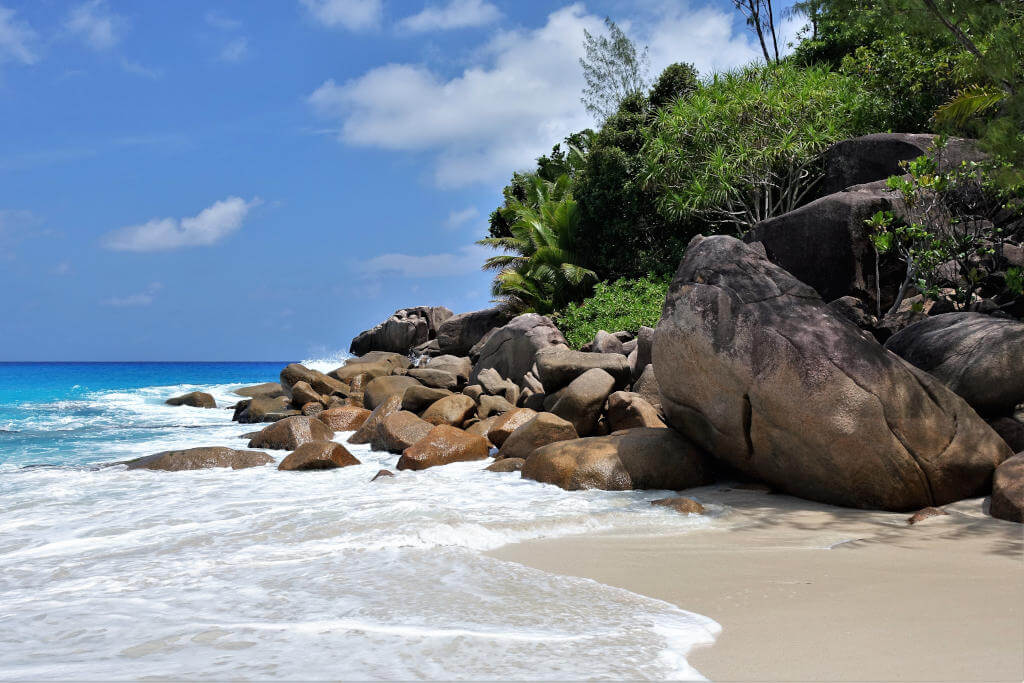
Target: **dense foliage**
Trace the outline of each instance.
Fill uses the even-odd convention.
[[[593,295],[581,303],[568,305],[557,319],[557,325],[572,348],[578,348],[591,341],[599,330],[612,332],[625,330],[635,334],[641,326],[655,326],[659,319],[669,283],[669,278],[652,276],[633,279],[622,278],[611,283],[600,283],[595,286]]]

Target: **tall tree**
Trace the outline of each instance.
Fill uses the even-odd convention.
[[[780,61],[772,0],[733,0],[734,6],[745,16],[747,25],[753,30],[759,41],[766,63],[776,63]],[[771,45],[771,50],[769,50],[769,40]]]
[[[639,52],[634,44],[612,20],[606,17],[605,22],[609,34],[596,36],[584,29],[584,39],[585,57],[579,59],[586,83],[581,100],[589,113],[602,122],[618,111],[619,104],[630,95],[645,92],[648,86],[647,73],[649,62],[647,48]]]

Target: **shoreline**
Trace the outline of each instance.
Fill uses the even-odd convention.
[[[697,648],[686,655],[691,666],[711,680],[896,680],[1021,681],[1024,675],[1024,539],[1020,525],[991,518],[984,511],[985,499],[964,500],[943,508],[950,514],[907,525],[909,514],[845,509],[748,489],[714,486],[684,492],[706,505],[717,521],[710,527],[668,537],[597,534],[519,542],[485,553],[493,557],[560,574],[587,578],[673,604],[717,621],[724,629],[713,645]]]

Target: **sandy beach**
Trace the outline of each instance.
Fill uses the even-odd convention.
[[[985,516],[985,499],[964,500],[944,508],[950,513],[908,526],[908,515],[843,509],[750,489],[716,486],[686,492],[704,504],[715,520],[708,528],[681,535],[656,537],[593,535],[519,543],[491,552],[493,556],[552,572],[588,578],[668,602],[715,619],[724,628],[715,645],[689,653],[689,662],[710,680],[869,681],[1022,681],[1024,675],[1024,527]]]

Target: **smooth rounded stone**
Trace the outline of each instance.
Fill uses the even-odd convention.
[[[316,441],[303,444],[290,454],[284,458],[278,466],[278,470],[288,471],[325,470],[360,464],[359,460],[352,456],[344,446],[331,441]]]
[[[397,395],[401,399],[407,389],[416,386],[421,386],[418,381],[411,377],[405,376],[382,376],[374,379],[367,384],[363,394],[365,407],[372,410],[386,401],[389,397]]]
[[[633,384],[633,392],[640,396],[657,410],[660,414],[662,411],[661,396],[655,371],[653,365],[649,363]]]
[[[496,422],[502,418],[502,416],[493,416],[478,421],[464,428],[467,433],[481,436],[489,441],[488,442],[494,445],[490,438],[490,431]]]
[[[371,351],[361,356],[350,358],[345,361],[345,367],[355,367],[381,363],[389,365],[395,372],[410,368],[411,362],[407,354],[384,351]]]
[[[376,351],[383,351],[403,354],[407,354],[417,346],[435,338],[438,326],[454,314],[448,309],[443,307],[414,306],[397,310],[386,320],[372,328],[357,335],[350,344],[350,352],[361,356]]]
[[[302,405],[300,412],[305,416],[312,417],[316,417],[326,410],[323,404],[319,402],[309,402]]]
[[[443,322],[438,328],[436,339],[440,353],[458,356],[468,356],[470,349],[480,341],[487,333],[507,323],[510,317],[507,311],[499,307],[493,307],[486,309],[454,315]]]
[[[265,465],[274,461],[268,454],[258,451],[237,450],[224,447],[199,447],[183,450],[167,451],[131,460],[124,463],[129,470],[143,469],[165,471],[178,471],[219,468],[241,469]]]
[[[470,359],[464,356],[441,355],[429,359],[425,365],[425,369],[434,370],[438,370],[450,373],[456,377],[460,383],[468,380],[472,370],[472,363]]]
[[[700,515],[704,514],[705,510],[704,506],[697,501],[686,497],[678,496],[674,497],[664,498],[651,501],[651,505],[671,508],[682,514],[691,514]]]
[[[375,433],[370,442],[371,446],[374,450],[400,453],[426,436],[434,426],[420,418],[413,413],[403,410],[391,414],[385,417],[378,426]]]
[[[652,361],[652,351],[655,328],[645,326],[641,326],[638,331],[636,339],[637,343],[636,350],[636,357],[632,364],[633,380],[635,382]]]
[[[512,472],[517,472],[521,471],[526,461],[522,458],[506,458],[497,460],[485,468],[486,471],[503,473]]]
[[[360,381],[363,388],[371,380],[377,377],[388,376],[394,374],[395,367],[384,361],[372,363],[364,363],[353,365],[347,365],[331,371],[328,376],[347,383],[354,384],[358,378],[363,377]]]
[[[366,444],[370,442],[376,432],[377,428],[384,418],[391,414],[401,410],[402,402],[402,397],[397,394],[392,394],[380,405],[373,409],[373,410],[363,423],[347,441],[352,444]]]
[[[343,382],[318,371],[307,368],[300,364],[293,363],[286,366],[280,373],[280,383],[290,397],[295,384],[301,381],[306,383],[317,393],[327,395],[337,393],[344,396],[349,392],[349,386]]]
[[[526,458],[539,448],[555,442],[577,439],[578,435],[572,423],[550,413],[540,412],[510,433],[501,444],[497,459],[517,457]]]
[[[185,406],[201,408],[216,408],[216,402],[213,396],[208,393],[195,391],[165,400],[165,404],[172,406]]]
[[[460,427],[471,417],[476,413],[477,407],[475,402],[469,397],[462,394],[453,394],[437,401],[429,406],[422,414],[422,419],[432,424],[437,425],[447,424],[456,427]]]
[[[886,341],[885,348],[938,379],[964,399],[980,413],[988,415],[1009,415],[1017,404],[1024,403],[1024,322],[968,312],[953,312],[929,317],[898,332]]]
[[[268,382],[260,384],[247,386],[236,389],[232,392],[238,395],[250,398],[274,398],[288,395],[279,382]]]
[[[1014,418],[1002,417],[991,421],[989,424],[996,432],[1007,444],[1010,448],[1015,453],[1024,451],[1024,423]]]
[[[292,404],[298,406],[302,406],[308,403],[323,403],[324,399],[318,392],[314,391],[310,385],[304,381],[299,380],[291,388]]]
[[[274,423],[260,431],[249,443],[249,448],[262,448],[278,450],[294,450],[303,444],[314,441],[329,441],[333,436],[333,431],[318,419],[304,416],[296,416],[283,419]]]
[[[909,525],[914,525],[931,518],[939,516],[947,516],[948,514],[945,510],[935,507],[928,507],[914,513],[914,514],[906,520]]]
[[[329,428],[336,432],[343,431],[351,431],[359,429],[371,415],[371,411],[357,406],[344,405],[337,407],[328,409],[318,415],[318,419],[325,423]]]
[[[634,338],[627,341],[623,342],[622,347],[622,354],[628,357],[636,351],[638,344],[638,340]]]
[[[989,511],[993,517],[1024,524],[1024,453],[1019,453],[1001,464],[995,471]]]
[[[591,353],[555,347],[539,351],[536,357],[536,364],[539,379],[545,392],[551,394],[567,386],[574,380],[591,369],[602,369],[615,379],[615,388],[620,389],[629,385],[631,380],[631,371],[627,357],[619,354]]]
[[[572,423],[578,435],[583,436],[590,435],[594,431],[606,400],[615,387],[615,380],[610,374],[597,368],[587,371],[574,380],[561,392],[557,401],[551,409],[552,413]]]
[[[389,470],[383,469],[378,471],[370,481],[375,481],[382,478],[392,477],[396,476]]]
[[[448,371],[429,368],[413,368],[407,371],[408,376],[415,378],[426,387],[451,391],[455,391],[459,383],[458,377],[454,374]]]
[[[397,464],[398,470],[420,470],[435,466],[445,465],[455,462],[487,459],[490,447],[486,439],[446,424],[442,424],[433,427],[427,435],[412,446],[406,448]]]
[[[513,382],[501,377],[497,371],[493,369],[485,369],[479,373],[477,380],[486,394],[494,396],[501,396],[514,405],[518,401],[519,393],[519,387]]]
[[[493,332],[479,350],[479,357],[469,378],[470,383],[477,383],[478,374],[487,369],[494,369],[502,377],[510,380],[518,386],[525,374],[531,370],[536,352],[549,346],[566,343],[564,337],[551,320],[538,314],[531,313],[518,316]]]
[[[670,429],[635,429],[611,435],[556,442],[535,450],[526,460],[521,477],[555,485],[567,490],[599,489],[608,490],[653,489],[687,489],[713,482],[713,467],[707,455],[684,437]]]
[[[509,403],[504,397],[498,396],[488,396],[480,397],[478,412],[481,418],[486,418],[497,415],[501,415],[514,409],[513,404]]]
[[[241,434],[238,438],[248,440],[252,439],[252,438],[260,432],[256,431],[252,431],[254,432],[249,432]]]
[[[489,431],[488,437],[495,446],[501,447],[510,435],[520,427],[534,418],[538,412],[528,408],[516,408],[496,418]]]
[[[448,396],[453,395],[451,391],[423,386],[410,386],[404,393],[402,397],[402,409],[408,411],[418,414],[423,412],[424,410],[437,401]]]
[[[611,354],[624,355],[623,350],[623,343],[618,337],[603,330],[599,330],[595,335],[591,347],[592,351],[601,354]]]
[[[467,386],[463,389],[462,393],[477,401],[484,395],[484,390],[482,386],[477,384]]]
[[[654,363],[667,424],[742,473],[792,495],[842,506],[900,511],[915,510],[984,494],[995,467],[1011,453],[1008,448],[965,402],[932,377],[889,353],[850,323],[834,314],[812,289],[770,261],[758,250],[731,237],[715,236],[692,239],[668,293],[654,343]]]
[[[641,427],[646,428],[665,428],[666,426],[659,416],[658,411],[638,394],[630,392],[619,391],[611,394],[607,400],[606,416],[608,429],[612,432]]]
[[[236,406],[233,420],[244,424],[270,422],[275,422],[293,416],[301,415],[300,411],[290,408],[290,399],[285,395],[272,398],[259,397],[240,402]]]

